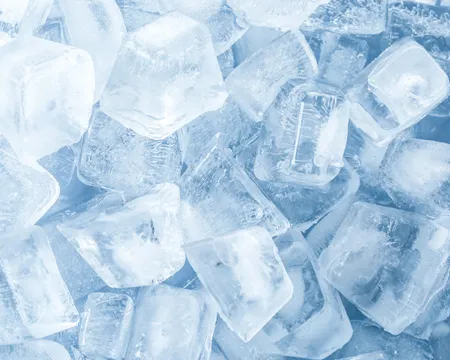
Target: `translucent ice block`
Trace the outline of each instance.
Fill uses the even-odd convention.
[[[34,341],[29,341],[22,344],[6,346],[0,347],[0,358],[3,360],[31,360],[29,359],[38,360],[71,360],[71,357],[65,348],[61,345],[53,341],[43,340],[38,340]]]
[[[178,186],[171,184],[162,184],[154,188],[153,192],[123,204],[93,203],[90,208],[57,226],[62,233],[107,284],[113,288],[143,286],[156,284],[162,282],[180,269],[185,261],[184,253],[181,248],[182,234],[178,221],[178,215],[180,203]]]
[[[276,97],[282,86],[289,80],[294,78],[300,81],[304,81],[316,75],[317,71],[317,64],[314,56],[304,36],[297,30],[293,30],[282,35],[271,42],[248,58],[231,73],[226,80],[227,87],[231,95],[234,99],[249,116],[256,121],[261,121],[265,112]]]
[[[266,181],[274,181],[311,186],[322,186],[328,183],[337,176],[343,164],[343,156],[347,138],[347,131],[349,116],[349,110],[342,93],[336,88],[325,84],[308,82],[298,85],[288,83],[282,90],[264,117],[265,130],[261,138],[255,162],[254,173],[258,179]]]
[[[375,60],[361,72],[348,91],[347,95],[352,104],[351,121],[377,143],[382,144],[388,143],[402,131],[418,122],[449,95],[449,79],[442,69],[423,47],[409,37],[397,42],[386,50]]]
[[[360,355],[354,356],[338,359],[339,360],[386,360],[386,358],[383,353],[376,351],[378,352],[373,352]]]
[[[85,184],[125,192],[130,191],[145,192],[156,184],[168,182],[173,183],[179,179],[181,172],[181,153],[176,134],[162,140],[152,140],[138,134],[109,117],[97,109],[92,116],[90,126],[84,138],[78,169],[78,176]]]
[[[165,138],[203,113],[215,110],[222,106],[227,96],[219,66],[208,29],[200,23],[178,12],[172,12],[133,32],[129,33],[122,46],[113,70],[101,99],[101,108],[107,114],[143,136],[147,136],[156,140]]]
[[[39,338],[76,326],[78,322],[78,313],[68,290],[61,277],[53,254],[44,231],[38,227],[7,234],[1,238],[0,265],[11,288],[17,310],[26,328],[32,336]]]
[[[208,300],[207,294],[202,291],[182,289],[164,285],[144,288],[140,291],[136,306],[135,319],[125,360],[175,360],[184,359],[195,360],[208,359],[210,354],[212,337],[217,315],[215,308]]]
[[[219,312],[222,318],[227,324],[243,341],[248,342],[292,297],[293,287],[279,256],[276,248],[269,233],[265,229],[258,227],[253,227],[198,242],[191,243],[185,246],[185,250],[191,265],[196,272],[200,280],[219,306]]]
[[[87,129],[93,101],[94,83],[94,72],[91,58],[85,51],[53,42],[31,37],[23,37],[1,47],[0,56],[0,66],[3,70],[0,74],[0,132],[5,136],[19,158],[24,161],[30,162],[57,151],[64,146],[76,143]]]
[[[378,323],[387,331],[395,335],[400,333],[418,317],[437,290],[444,285],[450,250],[450,239],[448,230],[418,215],[399,210],[366,203],[358,202],[353,205],[328,248],[323,251],[319,259],[321,270],[327,280],[349,300],[355,304],[364,314]]]
[[[230,47],[229,49],[224,52],[220,55],[218,56],[218,60],[222,75],[225,80],[226,78],[234,69],[236,65],[233,52],[232,51]]]
[[[124,356],[129,338],[134,310],[134,301],[128,296],[123,294],[105,293],[96,292],[89,295],[85,304],[80,326],[79,339],[79,346],[81,351],[88,356],[95,358],[102,358],[114,360],[122,360]]]

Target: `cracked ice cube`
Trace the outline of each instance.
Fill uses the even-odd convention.
[[[204,113],[220,108],[227,97],[219,65],[215,54],[208,29],[196,21],[178,12],[172,12],[133,32],[129,33],[122,46],[113,70],[101,99],[101,108],[106,114],[119,121],[139,134],[157,140],[163,139]]]
[[[192,243],[185,246],[185,250],[191,265],[196,272],[200,280],[219,306],[219,312],[222,318],[233,331],[243,340],[247,342],[292,298],[293,287],[270,235],[265,229],[258,227],[253,227],[205,240]]]

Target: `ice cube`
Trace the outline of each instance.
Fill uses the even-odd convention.
[[[141,289],[136,305],[136,314],[125,360],[173,360],[186,359],[195,360],[208,359],[210,354],[212,337],[217,315],[215,308],[208,300],[207,296],[203,291],[182,289],[164,285],[154,286]]]
[[[425,218],[415,214],[396,209],[360,202],[353,205],[328,248],[323,251],[319,259],[321,270],[327,280],[367,316],[378,323],[387,331],[395,335],[399,334],[418,317],[437,290],[445,284],[443,273],[447,272],[450,249],[449,231]]]
[[[111,118],[99,110],[95,110],[93,114],[89,128],[84,138],[78,169],[78,176],[85,184],[125,192],[129,191],[146,192],[154,185],[167,182],[174,183],[179,179],[181,172],[181,153],[176,134],[162,140],[152,140],[136,133]]]
[[[122,46],[113,70],[101,99],[101,108],[106,114],[119,121],[139,134],[157,140],[163,139],[205,112],[216,110],[222,106],[227,96],[218,62],[213,47],[208,29],[196,21],[178,12],[171,12],[148,25],[128,34]]]
[[[309,186],[321,186],[325,185],[335,178],[343,165],[343,156],[347,138],[347,131],[349,116],[349,110],[342,93],[336,88],[325,84],[308,82],[300,85],[288,83],[284,87],[264,117],[265,130],[260,141],[254,169],[255,176],[260,180],[299,184]]]
[[[87,129],[93,100],[94,82],[94,72],[92,62],[89,54],[82,50],[33,37],[23,37],[1,47],[0,66],[3,70],[0,74],[0,132],[6,137],[19,159],[26,162],[31,162],[57,151],[64,146],[76,143]]]
[[[222,75],[225,80],[228,76],[234,69],[236,65],[233,52],[230,47],[229,49],[224,52],[220,55],[218,56],[218,60],[219,64],[222,74]]]
[[[192,243],[185,245],[185,250],[191,265],[196,272],[200,280],[219,306],[219,314],[227,324],[243,341],[248,342],[292,297],[293,287],[279,256],[270,234],[262,227],[252,227],[209,239]]]
[[[0,265],[10,286],[18,312],[24,325],[32,336],[39,338],[76,326],[78,322],[78,313],[68,290],[60,275],[54,256],[45,233],[41,228],[34,226],[26,230],[10,233],[1,237]]]
[[[183,266],[185,259],[184,253],[181,248],[182,238],[181,228],[178,223],[178,215],[180,203],[178,186],[171,184],[162,184],[155,187],[151,193],[122,204],[114,201],[110,204],[107,198],[103,204],[95,202],[85,211],[64,222],[57,227],[68,240],[106,283],[113,288],[145,286],[160,283],[175,273]]]
[[[351,121],[377,143],[382,144],[388,143],[402,131],[415,124],[448,96],[449,92],[449,81],[448,77],[432,57],[427,53],[425,49],[412,39],[407,38],[397,42],[386,50],[374,61],[362,71],[348,91],[347,96],[352,103]]]
[[[126,348],[130,333],[134,308],[134,302],[129,296],[121,294],[107,293],[96,292],[89,295],[85,304],[80,326],[79,339],[79,346],[81,351],[88,356],[94,358],[104,358],[114,360],[122,360],[125,354]]]
[[[265,112],[276,97],[282,86],[290,79],[296,79],[299,81],[304,81],[315,76],[318,70],[315,58],[304,36],[297,29],[286,33],[277,38],[248,58],[231,73],[226,80],[226,83],[230,94],[234,99],[249,116],[256,121],[261,121]]]
[[[43,340],[37,340],[35,341],[28,341],[21,344],[0,347],[0,356],[2,360],[31,360],[29,359],[38,360],[72,360],[66,349],[61,345],[53,341]]]

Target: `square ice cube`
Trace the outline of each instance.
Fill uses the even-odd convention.
[[[182,240],[181,228],[178,222],[178,215],[180,203],[179,190],[177,186],[172,184],[162,184],[155,187],[151,193],[135,199],[124,204],[104,199],[104,203],[94,203],[85,211],[64,222],[57,227],[80,254],[109,286],[115,288],[146,286],[160,283],[178,271],[184,265],[185,255],[181,248]]]
[[[387,331],[395,335],[399,334],[419,316],[438,288],[444,285],[443,273],[447,272],[450,249],[450,239],[448,230],[418,215],[395,209],[367,203],[358,202],[353,205],[331,243],[322,253],[319,259],[321,270],[326,279],[367,316],[378,323]]]
[[[425,49],[412,39],[407,38],[397,42],[386,50],[375,60],[361,72],[349,89],[347,95],[352,104],[351,121],[377,143],[384,144],[388,143],[402,131],[416,123],[447,97],[450,89],[448,77],[435,60],[429,55]]]
[[[1,47],[0,54],[0,66],[2,70],[0,74],[0,132],[5,136],[17,155],[22,161],[31,162],[57,151],[64,146],[76,143],[87,129],[93,101],[94,81],[94,71],[92,61],[88,53],[79,49],[32,37],[23,37]]]
[[[86,355],[93,358],[103,358],[113,360],[122,360],[125,354],[126,349],[130,334],[134,309],[134,301],[127,295],[123,294],[105,293],[97,292],[89,295],[85,304],[79,331],[79,349]]]
[[[156,140],[165,138],[203,113],[215,110],[222,106],[227,96],[219,66],[208,29],[202,24],[178,12],[172,12],[133,32],[129,33],[122,46],[113,70],[101,99],[102,111],[142,135]]]
[[[248,342],[292,297],[293,287],[279,256],[270,234],[262,227],[252,227],[209,239],[196,242],[185,245],[185,250],[191,265],[194,269],[203,285],[209,291],[219,307],[219,312],[222,318],[227,324],[243,341]]]
[[[264,119],[265,130],[261,138],[255,162],[254,173],[259,180],[284,182],[312,186],[322,186],[328,183],[337,176],[343,164],[343,156],[347,138],[347,131],[349,116],[349,110],[342,93],[337,88],[324,84],[307,82],[299,85],[287,83],[267,112]]]

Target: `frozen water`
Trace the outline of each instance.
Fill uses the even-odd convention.
[[[301,28],[308,31],[319,30],[323,30],[343,34],[352,34],[369,35],[382,33],[385,29],[387,10],[387,0],[330,0],[328,4],[320,6],[313,14],[306,19]]]
[[[289,222],[275,206],[263,195],[258,187],[232,157],[229,150],[222,147],[216,137],[206,146],[210,150],[199,157],[196,163],[189,167],[182,176],[180,185],[182,200],[182,215],[187,241],[194,241],[228,233],[243,228],[255,226],[261,226],[266,228],[273,237],[285,232],[289,226]]]
[[[129,34],[122,46],[113,70],[101,99],[101,108],[106,114],[119,121],[139,134],[157,140],[163,139],[205,112],[216,110],[222,106],[227,96],[218,62],[213,47],[208,29],[196,21],[178,12],[172,12]]]
[[[78,170],[78,176],[85,184],[125,192],[135,191],[140,192],[148,191],[153,185],[161,183],[174,183],[179,179],[181,172],[181,153],[176,134],[162,140],[152,140],[138,134],[112,119],[99,110],[95,110],[87,133],[84,138]]]
[[[0,347],[0,358],[3,360],[31,360],[29,359],[38,360],[71,360],[70,355],[64,347],[56,342],[44,340],[37,340],[35,341],[29,341],[22,344],[6,346]]]
[[[268,0],[228,0],[228,4],[236,11],[237,16],[255,26],[262,26],[285,29],[295,29],[299,27],[318,6],[328,3],[329,0],[280,0],[276,1]]]
[[[449,318],[445,321],[438,324],[433,331],[433,337],[429,340],[433,351],[433,360],[447,360],[448,356],[450,352],[450,329]]]
[[[189,261],[204,286],[211,294],[219,306],[219,312],[222,318],[233,331],[243,340],[247,342],[290,300],[293,290],[292,284],[281,261],[276,248],[269,233],[265,229],[258,227],[253,227],[205,240],[188,244],[185,248]]]
[[[234,56],[232,51],[231,48],[230,48],[218,56],[218,60],[219,64],[222,74],[223,78],[226,79],[230,73],[234,70],[235,66],[236,66]]]
[[[85,354],[94,358],[104,358],[112,360],[122,360],[125,354],[126,348],[130,333],[134,308],[134,302],[129,296],[121,294],[107,293],[99,293],[90,293],[85,304],[80,327],[79,340],[80,350]]]
[[[361,355],[348,357],[339,359],[340,360],[386,360],[386,357],[380,352],[372,352],[370,353],[363,354]]]
[[[308,82],[299,85],[288,83],[282,90],[264,117],[265,130],[261,138],[254,169],[255,176],[261,180],[291,183],[309,186],[324,186],[338,175],[343,164],[343,156],[347,138],[347,129],[349,117],[349,110],[342,93],[338,89],[328,85],[317,83]]]
[[[184,253],[181,248],[182,238],[181,228],[178,222],[178,216],[180,204],[179,190],[177,186],[172,184],[160,184],[150,193],[126,203],[110,204],[105,199],[105,204],[95,202],[90,208],[57,226],[61,232],[106,283],[113,288],[145,286],[160,283],[175,273],[182,267],[185,260]]]
[[[0,265],[12,292],[16,307],[24,325],[32,336],[40,338],[75,326],[78,322],[78,313],[66,286],[61,277],[52,251],[45,233],[40,227],[33,227],[26,230],[10,233],[2,237],[0,256]]]
[[[261,121],[265,112],[276,97],[282,86],[290,79],[296,79],[303,82],[317,74],[317,64],[314,56],[303,34],[295,30],[286,33],[277,38],[264,47],[254,53],[235,69],[226,79],[226,83],[230,94],[234,99],[249,116],[256,121]]]
[[[156,20],[161,17],[160,13],[161,9],[158,4],[160,0],[115,0],[120,9],[122,13],[126,27],[129,32],[134,31]],[[166,3],[170,4],[171,0]]]
[[[215,307],[209,303],[207,295],[202,291],[181,289],[163,285],[141,289],[136,305],[135,320],[133,324],[132,333],[125,360],[175,360],[184,359],[195,360],[208,359],[211,351],[211,342],[217,315]]]
[[[418,215],[399,210],[366,203],[358,202],[353,205],[328,248],[323,251],[319,259],[321,270],[327,280],[352,302],[367,316],[378,323],[387,331],[395,335],[400,333],[418,317],[437,290],[445,284],[450,248],[449,231],[442,227]]]
[[[27,162],[31,162],[57,151],[63,146],[70,145],[79,141],[83,133],[87,129],[93,101],[94,83],[94,74],[92,62],[88,53],[79,49],[32,37],[23,37],[1,47],[0,54],[0,66],[3,70],[0,74],[0,132],[6,137],[19,159]],[[44,137],[48,141],[41,141]]]
[[[63,15],[65,31],[66,31],[69,44],[81,49],[86,50],[91,56],[94,64],[96,81],[95,89],[94,102],[98,101],[108,79],[113,67],[123,40],[126,34],[125,26],[121,12],[114,0],[57,0]]]
[[[384,144],[389,142],[402,131],[416,123],[447,97],[449,92],[449,81],[448,77],[432,57],[427,53],[425,49],[412,39],[407,38],[397,42],[386,50],[374,61],[361,72],[347,93],[349,99],[352,103],[351,121],[377,143]]]

